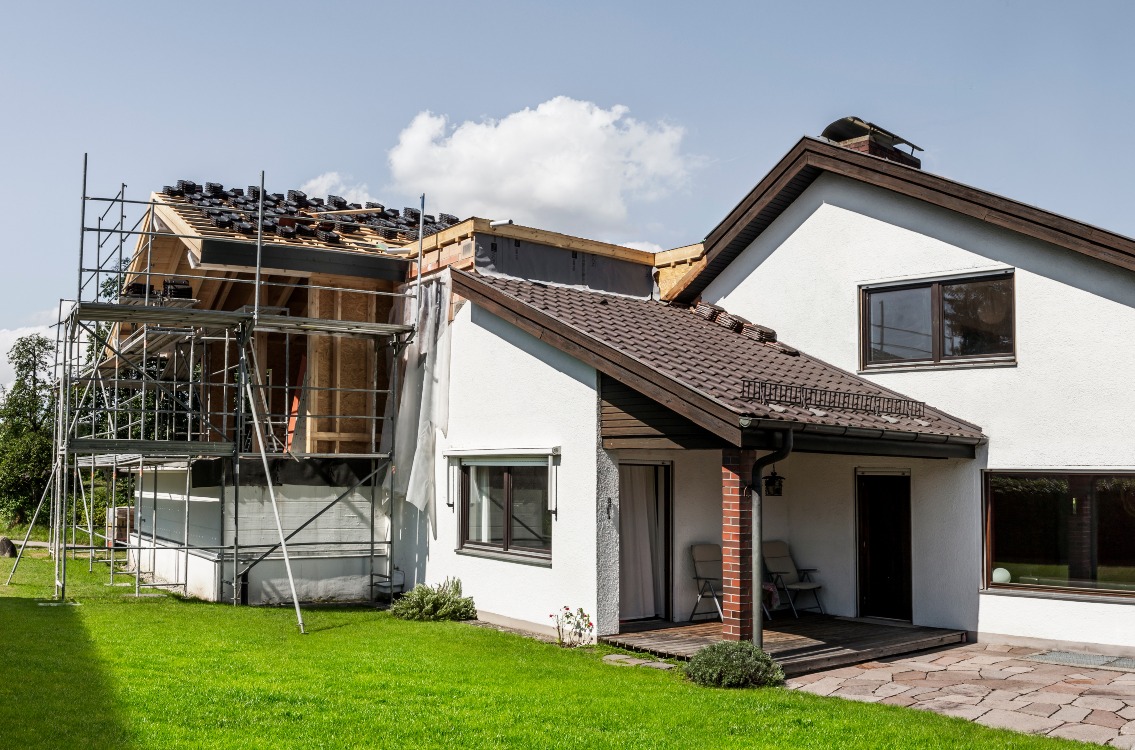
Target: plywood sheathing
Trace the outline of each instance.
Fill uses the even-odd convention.
[[[488,220],[474,217],[424,239],[422,243],[423,261],[423,273],[428,273],[447,266],[466,268],[472,266],[474,250],[472,241],[474,234],[521,240],[557,248],[618,259],[642,265],[653,266],[655,262],[655,254],[650,252],[544,230],[516,225],[491,226]],[[418,243],[412,243],[396,251],[412,256],[417,255]],[[411,267],[410,274],[411,278],[415,276],[416,271]]]
[[[685,278],[690,274],[691,270],[699,270],[705,264],[705,250],[702,242],[691,245],[660,252],[655,255],[656,276],[661,299],[666,300],[670,299]]]

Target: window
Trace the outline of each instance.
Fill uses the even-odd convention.
[[[970,279],[938,281],[897,286],[865,288],[862,295],[863,305],[862,359],[864,367],[912,364],[931,364],[976,358],[1011,357],[1014,352],[1014,283],[1012,273]]]
[[[997,586],[1103,590],[1135,594],[1135,512],[1135,474],[1066,474],[988,473],[986,479],[988,585]]]
[[[483,459],[469,458],[460,462],[460,489],[463,523],[462,547],[480,548],[524,555],[550,556],[552,540],[552,512],[549,501],[550,489],[550,462],[546,459]]]

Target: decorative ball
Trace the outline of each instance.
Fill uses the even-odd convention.
[[[1011,573],[1005,568],[998,567],[993,570],[992,575],[992,582],[1001,584],[1010,583],[1012,579]]]

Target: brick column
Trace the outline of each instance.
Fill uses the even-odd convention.
[[[752,452],[737,449],[722,449],[722,503],[723,611],[722,635],[727,640],[753,640],[752,536],[752,504],[746,480],[752,465]]]

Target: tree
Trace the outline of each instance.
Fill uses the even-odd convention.
[[[51,373],[51,358],[54,347],[50,340],[38,333],[19,338],[8,352],[8,360],[15,370],[15,381],[9,389],[0,388],[0,514],[12,522],[26,522],[50,478],[53,451],[52,430],[54,403]]]

